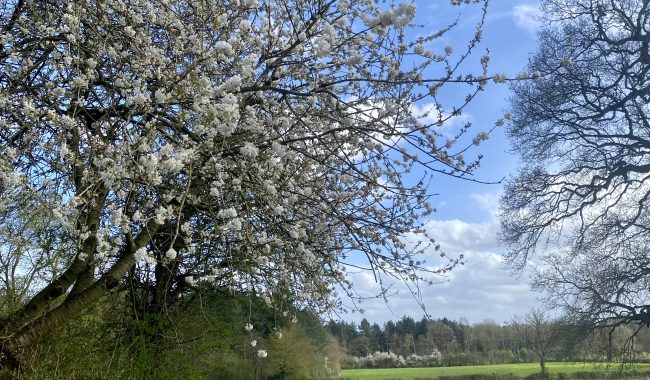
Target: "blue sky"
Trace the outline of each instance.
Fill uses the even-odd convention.
[[[498,246],[496,236],[498,229],[496,214],[501,185],[485,185],[437,176],[431,186],[431,192],[440,193],[431,201],[437,211],[427,224],[427,228],[448,254],[456,256],[463,254],[467,259],[466,265],[453,270],[448,277],[440,279],[442,283],[421,289],[427,310],[433,317],[462,318],[473,324],[488,320],[500,323],[510,320],[516,314],[521,315],[537,304],[537,295],[529,290],[526,274],[516,279],[501,269],[501,254],[505,249]],[[536,48],[536,38],[538,3],[532,0],[492,0],[489,6],[483,41],[472,59],[476,63],[488,48],[491,56],[489,68],[491,74],[505,73],[512,77],[524,69],[528,57]],[[458,18],[460,23],[452,32],[436,43],[441,49],[450,44],[459,52],[473,34],[480,16],[480,7],[475,5],[451,6],[448,0],[417,0],[418,10],[415,23],[424,25],[423,33],[434,30]],[[517,158],[508,153],[509,146],[502,129],[498,129],[474,151],[485,156],[475,178],[485,181],[497,181],[511,174],[517,166]],[[359,322],[364,317],[370,321],[380,323],[406,315],[419,318],[424,314],[401,283],[393,286],[400,293],[390,298],[387,306],[382,300],[365,301],[361,306],[366,310],[362,316],[358,313],[343,315],[342,319]],[[471,105],[462,118],[473,123],[473,134],[488,129],[507,111],[509,91],[506,85],[491,84]],[[353,274],[357,291],[369,295],[378,292],[370,273]],[[433,255],[429,263],[436,263]]]

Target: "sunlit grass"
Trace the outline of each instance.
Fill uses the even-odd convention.
[[[443,377],[481,375],[511,375],[523,378],[540,372],[540,366],[536,363],[522,363],[517,364],[447,367],[417,368],[373,369],[364,369],[344,370],[340,379],[373,380],[398,380],[433,379]],[[547,363],[547,367],[550,374],[571,374],[588,372],[604,374],[621,370],[618,365],[612,365],[588,363],[558,363]],[[650,364],[638,364],[629,370],[640,372],[650,371]]]

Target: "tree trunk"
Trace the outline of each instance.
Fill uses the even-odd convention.
[[[74,296],[69,297],[63,304],[47,313],[21,329],[15,333],[8,339],[3,342],[1,350],[5,353],[15,353],[18,349],[23,348],[28,346],[36,340],[44,333],[56,327],[63,326],[75,315],[96,301],[110,290],[117,286],[132,265],[135,264],[135,255],[129,254],[120,259],[109,271],[92,285],[84,291]]]
[[[179,270],[180,263],[177,259],[172,259],[168,261],[163,259],[155,265],[154,272],[155,283],[153,287],[153,292],[151,300],[147,306],[146,311],[152,313],[163,313],[174,299],[173,294],[170,293]],[[181,237],[176,236],[175,225],[164,225],[155,238],[154,245],[161,248],[161,252],[164,254],[172,247],[176,252],[180,252],[185,247]]]
[[[77,256],[68,269],[64,273],[38,293],[25,305],[4,320],[0,322],[0,335],[5,336],[11,334],[44,313],[50,306],[53,301],[66,293],[71,286],[73,286],[72,294],[78,294],[94,282],[94,264],[90,264],[94,256],[97,245],[96,231],[99,227],[101,211],[107,192],[103,189],[95,200],[95,206],[84,217],[84,222],[91,234],[82,244],[81,251],[86,257],[82,259]]]
[[[65,272],[55,280],[39,292],[25,305],[0,323],[0,333],[3,335],[9,335],[43,313],[53,300],[65,294],[69,288],[74,284],[78,276],[84,269],[86,265],[83,261],[77,258]]]
[[[77,294],[69,296],[61,305],[38,318],[23,326],[10,322],[9,326],[17,326],[17,331],[6,331],[0,347],[0,369],[7,368],[16,368],[20,361],[20,350],[27,348],[45,333],[57,327],[63,326],[67,323],[77,314],[98,300],[119,284],[129,270],[136,263],[135,254],[136,250],[147,245],[159,226],[156,222],[150,221],[140,234],[136,240],[130,239],[120,259],[101,277],[90,286]]]
[[[611,331],[608,335],[607,355],[607,362],[610,363],[612,362],[613,358],[613,354],[612,337],[612,333]]]

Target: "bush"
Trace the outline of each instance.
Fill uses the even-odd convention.
[[[304,328],[296,323],[286,328],[281,330],[281,339],[276,335],[272,336],[268,343],[268,349],[269,355],[262,363],[263,372],[268,375],[270,379],[301,378],[309,378],[311,369],[325,368],[325,360],[317,354],[306,333]]]
[[[406,367],[406,361],[403,357],[392,352],[381,352],[377,351],[364,357],[358,358],[357,368],[391,368]]]
[[[440,352],[436,350],[437,351],[429,355],[414,355],[416,354],[411,355],[406,358],[406,367],[431,367],[440,366],[440,361],[441,357]]]
[[[279,379],[324,378],[338,375],[340,350],[326,341],[317,346],[300,322],[282,330],[282,339],[274,338],[274,323],[268,311],[254,309],[264,306],[252,305],[255,329],[250,333],[243,328],[249,317],[248,303],[245,308],[236,297],[205,296],[201,303],[190,300],[167,314],[146,314],[137,319],[133,317],[125,294],[115,293],[82,314],[74,321],[43,337],[35,348],[26,354],[18,373],[0,373],[0,379],[144,379],[203,379],[226,380],[250,379],[260,376]],[[262,359],[257,356],[257,349],[267,350],[269,357]],[[254,338],[259,342],[255,348],[249,344]]]
[[[346,355],[340,359],[340,365],[341,369],[345,370],[346,369],[355,369],[359,368],[359,358],[354,356]]]

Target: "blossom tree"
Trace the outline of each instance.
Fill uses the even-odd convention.
[[[459,259],[445,258],[433,270],[418,257],[436,243],[421,229],[422,218],[433,210],[426,202],[431,174],[468,177],[481,159],[465,159],[466,149],[486,138],[486,133],[463,139],[471,129],[467,124],[451,140],[440,142],[440,126],[460,112],[487,83],[486,58],[476,75],[459,75],[459,67],[481,38],[482,21],[464,50],[453,55],[451,47],[432,52],[432,43],[454,25],[409,41],[405,38],[416,8],[408,2],[379,6],[369,0],[227,0],[179,1],[155,0],[15,1],[2,1],[0,51],[0,211],[3,225],[22,217],[49,219],[44,228],[57,233],[49,252],[56,252],[57,268],[20,307],[0,320],[2,363],[17,363],[21,348],[29,347],[42,332],[65,322],[119,285],[130,272],[130,279],[150,286],[152,308],[160,308],[200,282],[221,288],[254,293],[276,304],[285,296],[322,310],[340,306],[337,288],[355,296],[346,269],[352,266],[371,271],[380,284],[389,276],[416,284],[430,280],[428,274],[451,269]],[[466,102],[445,108],[438,100],[440,89],[447,83],[467,84]],[[409,233],[423,237],[416,245],[404,240]],[[32,255],[46,252],[34,245]]]

